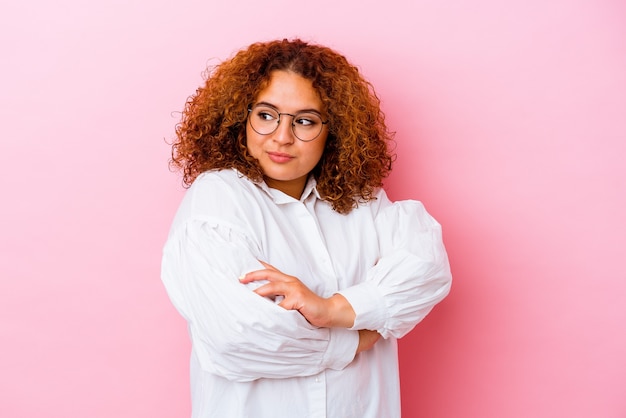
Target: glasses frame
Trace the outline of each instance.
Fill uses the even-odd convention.
[[[271,132],[267,133],[262,133],[258,131],[253,125],[251,120],[249,118],[250,126],[257,134],[265,136],[273,134],[278,128],[281,122],[282,115],[292,116],[291,129],[292,133],[299,141],[306,142],[311,142],[318,138],[321,134],[323,130],[324,125],[328,124],[329,120],[324,121],[321,115],[319,115],[322,125],[318,134],[314,138],[306,140],[301,139],[295,132],[295,128],[296,126],[294,122],[297,115],[301,113],[314,113],[312,112],[299,112],[295,114],[284,112],[279,112],[271,107],[266,105],[262,105],[274,110],[278,116],[277,122],[275,128]],[[248,115],[252,114],[250,113],[259,105],[252,106],[248,106]]]

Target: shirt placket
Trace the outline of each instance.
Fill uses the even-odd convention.
[[[298,209],[300,212],[299,217],[302,228],[309,240],[310,247],[314,252],[314,257],[319,274],[318,278],[323,281],[323,286],[325,294],[320,296],[327,297],[338,290],[332,263],[323,237],[316,218],[314,208],[315,199],[311,198],[302,203]],[[309,383],[310,415],[311,418],[327,418],[327,383],[326,370],[308,378]]]
[[[311,246],[314,250],[316,266],[320,274],[319,278],[323,281],[323,286],[326,293],[319,296],[328,297],[338,291],[338,284],[332,261],[326,245],[324,237],[318,223],[314,206],[316,202],[316,198],[308,198],[301,207],[302,211],[301,220],[306,223],[306,232]]]
[[[316,375],[309,377],[310,416],[312,418],[326,418],[327,406],[326,394],[327,392],[326,372],[324,371]]]

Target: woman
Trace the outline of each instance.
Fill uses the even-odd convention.
[[[173,164],[183,170],[185,183],[190,187],[176,215],[163,255],[162,277],[171,300],[187,321],[192,342],[191,371],[193,417],[377,417],[400,417],[400,403],[396,340],[410,331],[450,290],[451,277],[439,226],[418,201],[390,202],[381,187],[393,161],[387,143],[391,138],[372,87],[343,56],[327,48],[293,39],[254,44],[212,70],[205,84],[187,102],[173,147]]]

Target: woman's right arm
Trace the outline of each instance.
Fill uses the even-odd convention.
[[[248,381],[260,378],[282,378],[313,375],[325,369],[342,369],[353,360],[357,347],[362,350],[369,341],[356,331],[339,328],[320,328],[313,326],[297,311],[285,310],[267,298],[260,297],[237,279],[244,273],[261,268],[253,243],[235,226],[211,219],[187,220],[176,227],[164,247],[162,263],[162,279],[173,304],[188,322],[192,341],[203,369],[231,380]]]

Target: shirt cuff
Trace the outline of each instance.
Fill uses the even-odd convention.
[[[351,363],[355,356],[359,341],[359,336],[357,332],[343,328],[329,328],[329,343],[322,362],[323,369],[341,370]]]
[[[371,330],[380,332],[385,326],[387,309],[385,307],[384,301],[375,285],[369,282],[363,282],[363,283],[347,288],[337,292],[346,298],[351,305],[356,315],[352,330]]]

